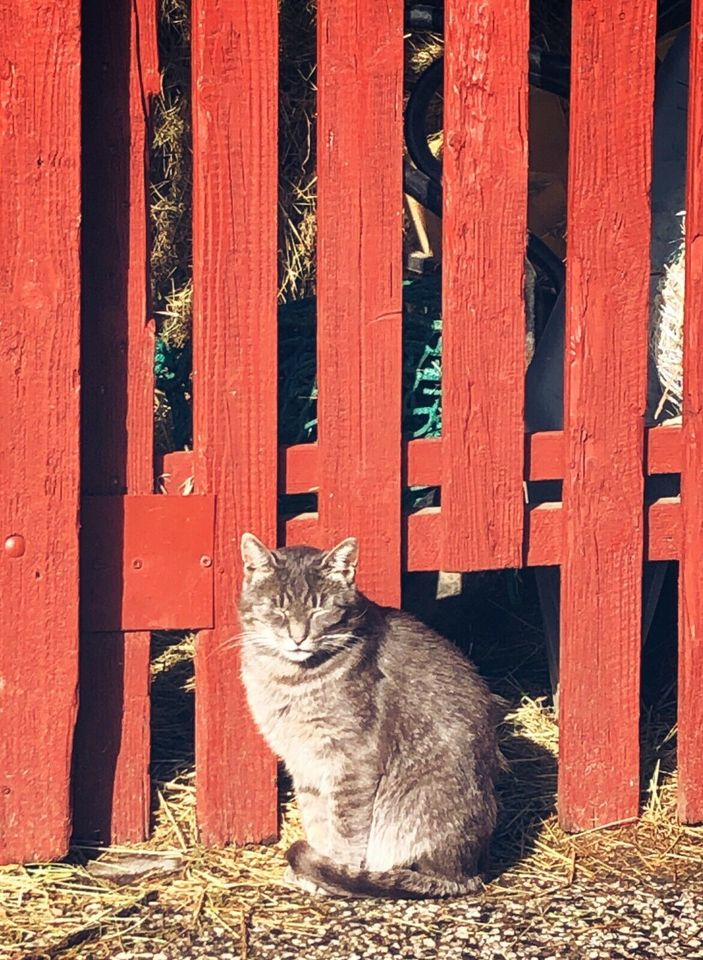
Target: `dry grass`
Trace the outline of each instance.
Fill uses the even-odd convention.
[[[650,322],[650,347],[664,392],[660,407],[665,419],[676,417],[681,414],[683,397],[683,336],[685,273],[685,253],[683,238],[672,260],[664,265],[662,277],[655,277],[656,289],[653,297]]]
[[[255,919],[258,928],[319,936],[325,932],[328,902],[315,900],[282,884],[284,850],[301,833],[294,803],[285,801],[281,840],[274,845],[208,850],[199,843],[195,819],[195,794],[191,735],[193,638],[156,637],[154,654],[155,738],[155,801],[153,837],[146,843],[105,852],[107,861],[138,852],[153,859],[155,870],[122,887],[92,874],[86,858],[99,852],[76,849],[67,863],[0,868],[0,957],[86,957],[87,942],[99,938],[102,951],[155,952],[169,940],[170,930],[210,923],[228,931],[234,942],[245,943],[247,927]],[[506,718],[503,747],[511,765],[501,788],[502,814],[494,845],[492,871],[484,897],[534,898],[536,889],[563,890],[577,880],[645,883],[650,877],[680,881],[700,873],[703,856],[703,829],[678,825],[675,815],[674,735],[665,719],[652,719],[645,729],[643,746],[654,775],[645,787],[644,813],[637,824],[567,836],[560,828],[554,811],[558,733],[554,716],[543,700],[524,696]],[[166,857],[177,860],[176,870],[161,878],[158,871]],[[174,923],[149,924],[149,913],[156,908]]]

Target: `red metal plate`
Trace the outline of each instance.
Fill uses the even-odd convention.
[[[138,496],[83,497],[81,514],[81,625],[84,630],[96,632],[210,628],[213,624],[213,562],[215,498],[211,496],[168,497],[155,495]]]

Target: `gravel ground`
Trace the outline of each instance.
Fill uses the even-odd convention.
[[[266,921],[266,900],[281,895],[280,887],[263,888],[261,904],[242,918],[239,930],[220,925],[209,917],[176,912],[161,903],[158,896],[129,918],[124,938],[139,927],[140,950],[123,950],[114,933],[55,953],[23,954],[24,959],[57,956],[95,960],[196,960],[298,960],[358,960],[391,957],[433,960],[505,960],[575,958],[586,960],[619,960],[623,958],[671,958],[675,960],[703,958],[703,877],[679,886],[670,883],[633,887],[613,882],[582,885],[578,882],[560,889],[535,887],[532,897],[495,886],[481,898],[450,901],[404,902],[313,900],[293,893],[290,928],[272,927]],[[318,932],[303,932],[295,929],[302,909],[320,917]]]

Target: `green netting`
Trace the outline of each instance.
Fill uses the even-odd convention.
[[[440,378],[441,325],[440,314],[441,291],[439,276],[406,281],[404,288],[403,365],[403,432],[406,437],[437,436],[441,430]],[[280,436],[283,443],[296,443],[316,440],[316,379],[315,299],[311,298],[284,305],[279,308],[279,397]]]
[[[441,291],[439,275],[434,275],[404,282],[403,362],[403,434],[408,438],[437,436],[441,430],[441,316]],[[316,366],[315,299],[311,298],[279,305],[279,439],[284,444],[311,442],[316,439]],[[189,445],[191,432],[190,396],[190,345],[178,349],[157,339],[156,368],[157,387],[167,395],[173,414],[173,442],[176,447]]]

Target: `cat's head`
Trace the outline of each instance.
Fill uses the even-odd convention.
[[[357,598],[355,582],[358,548],[356,539],[349,538],[325,552],[308,547],[290,547],[271,551],[249,532],[242,536],[241,547],[244,573],[240,605],[240,615],[244,633],[244,643],[264,650],[291,662],[302,663],[319,653],[331,654],[353,642],[353,625],[349,623],[349,616]]]

